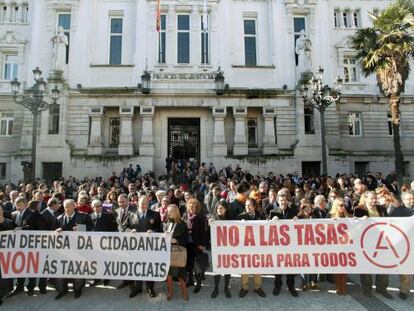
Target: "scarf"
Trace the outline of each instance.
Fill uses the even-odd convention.
[[[196,214],[188,214],[187,222],[187,226],[188,230],[192,230],[194,222],[194,220],[196,216]]]

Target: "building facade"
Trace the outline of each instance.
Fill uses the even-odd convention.
[[[144,171],[153,170],[157,175],[165,173],[165,159],[171,158],[214,163],[218,168],[237,163],[255,173],[274,172],[284,174],[296,171],[303,174],[319,174],[321,165],[321,139],[319,113],[305,106],[297,88],[301,76],[295,46],[302,30],[309,40],[308,58],[310,69],[315,72],[320,65],[324,68],[324,82],[333,85],[338,74],[345,80],[340,101],[328,107],[325,118],[329,174],[373,171],[392,172],[394,165],[392,132],[387,100],[381,96],[374,76],[364,78],[359,69],[349,39],[357,28],[372,25],[368,12],[378,14],[391,1],[379,0],[208,0],[206,6],[203,0],[161,0],[159,32],[156,26],[157,0],[0,0],[0,181],[17,180],[24,178],[23,161],[30,161],[32,117],[30,113],[13,103],[9,82],[16,76],[25,88],[32,86],[32,68],[39,67],[46,79],[52,72],[53,46],[51,39],[61,26],[69,41],[63,71],[62,92],[58,107],[42,113],[38,126],[36,177],[50,180],[62,176],[106,176],[130,164],[140,164]],[[407,176],[414,173],[414,82],[410,79],[401,100],[401,138]],[[215,79],[219,71],[224,75],[226,87],[223,95],[217,95]],[[151,76],[149,94],[144,91],[141,78],[145,71]]]

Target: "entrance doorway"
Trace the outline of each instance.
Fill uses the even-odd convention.
[[[311,177],[320,176],[320,162],[318,161],[311,161],[307,162],[302,162],[302,176],[305,177]]]
[[[60,162],[43,162],[42,165],[42,175],[44,180],[49,184],[53,183],[53,181],[58,180],[62,177],[62,163]]]
[[[173,159],[176,161],[180,160],[189,161],[193,161],[195,160],[200,161],[200,118],[168,118],[168,158]]]

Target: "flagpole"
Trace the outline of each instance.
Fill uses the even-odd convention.
[[[208,27],[208,23],[207,4],[207,0],[204,0],[203,9],[203,21],[204,45],[203,53],[204,57],[204,61],[203,65],[204,69],[202,70],[206,71],[207,61],[207,51],[208,47],[207,46],[208,41],[207,39]]]
[[[162,0],[157,0],[156,20],[156,29],[158,33],[159,47],[158,58],[159,63],[163,63],[163,52],[162,33],[162,25],[160,7],[160,1]]]

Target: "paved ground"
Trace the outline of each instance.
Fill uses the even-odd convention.
[[[181,297],[177,283],[174,289],[174,297],[172,301],[167,302],[165,294],[166,286],[160,283],[156,285],[157,298],[151,298],[145,294],[141,294],[130,300],[128,296],[129,292],[127,288],[120,290],[114,288],[120,282],[114,281],[107,286],[99,286],[95,288],[86,287],[80,299],[74,299],[72,292],[58,301],[54,301],[55,292],[53,288],[49,288],[49,294],[40,296],[37,291],[34,297],[29,297],[25,294],[21,294],[12,298],[6,299],[4,303],[0,308],[10,311],[19,310],[42,311],[79,310],[115,310],[119,311],[136,310],[195,310],[199,311],[212,309],[217,310],[274,310],[281,307],[287,310],[324,310],[328,305],[330,310],[350,310],[354,311],[363,310],[381,311],[396,310],[414,310],[414,290],[412,290],[408,300],[404,301],[398,298],[398,277],[392,276],[389,290],[395,299],[387,300],[375,294],[375,298],[367,299],[362,295],[359,285],[353,282],[358,280],[358,276],[352,276],[348,285],[349,296],[336,296],[332,284],[321,282],[319,289],[305,292],[299,291],[299,298],[294,298],[284,289],[278,297],[272,297],[273,277],[264,277],[263,287],[267,295],[267,298],[260,298],[251,290],[245,298],[239,298],[240,280],[239,276],[234,276],[231,281],[231,291],[234,296],[230,299],[226,298],[222,291],[215,300],[210,298],[213,280],[209,272],[201,292],[197,294],[190,293],[190,301],[184,302]],[[300,284],[298,277],[295,284]]]

